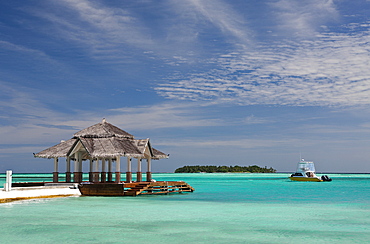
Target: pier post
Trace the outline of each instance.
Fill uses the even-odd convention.
[[[147,165],[146,180],[147,182],[151,182],[152,178],[151,167],[151,158],[147,158],[146,161],[147,159]]]
[[[126,179],[126,183],[130,183],[132,182],[132,178],[131,165],[131,157],[127,157],[127,166]]]
[[[89,166],[89,182],[93,182],[93,161],[91,158],[89,161],[90,165]]]
[[[113,181],[112,166],[112,158],[109,158],[108,161],[108,180],[106,181],[111,182]]]
[[[142,172],[137,172],[137,178],[136,182],[142,182]]]
[[[66,162],[66,182],[69,183],[71,182],[71,177],[70,162],[70,157],[67,157]]]
[[[82,172],[74,172],[74,176],[73,176],[75,184],[76,183],[81,183],[82,179],[81,181],[82,177]]]
[[[58,181],[58,159],[56,156],[54,159],[54,166],[53,179],[53,183],[57,183]]]
[[[152,178],[152,173],[150,172],[146,172],[146,180],[147,182],[151,182]]]
[[[74,173],[74,181],[75,183],[79,183],[82,182],[82,157],[79,151],[75,154],[75,158]]]
[[[93,177],[93,181],[94,183],[98,183],[99,181],[99,160],[98,158],[92,161],[94,161],[94,168]]]
[[[7,170],[6,173],[6,183],[4,185],[4,191],[11,191],[12,183],[12,170]]]
[[[106,159],[104,158],[102,158],[102,165],[101,178],[101,182],[106,182]]]
[[[132,172],[126,172],[126,181],[124,182],[128,183],[131,183],[132,181]]]
[[[118,155],[116,158],[116,167],[115,178],[115,182],[117,183],[121,181],[121,171],[120,162],[120,158]]]
[[[82,152],[79,151],[78,154],[78,170],[79,168],[78,174],[79,172],[78,176],[79,174],[78,178],[78,181],[81,182],[83,181],[83,177],[82,162]]]
[[[76,156],[75,155],[74,165],[73,180],[73,182],[78,182],[77,171],[78,173],[78,164]]]
[[[66,172],[66,182],[69,183],[71,182],[71,172]]]
[[[142,159],[140,158],[138,158],[138,165],[137,176],[137,180],[135,181],[140,182],[142,182],[142,176],[141,167],[141,163]]]
[[[53,172],[53,183],[58,183],[59,173],[57,172]]]

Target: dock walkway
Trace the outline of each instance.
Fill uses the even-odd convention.
[[[156,182],[143,182],[123,183],[125,182],[117,183],[83,183],[78,186],[82,194],[88,196],[127,196],[148,195],[167,194],[174,193],[193,192],[194,188],[190,186],[190,185],[183,181],[160,181]]]
[[[25,200],[41,198],[67,197],[70,196],[77,196],[81,195],[80,191],[75,187],[71,186],[71,184],[59,185],[53,184],[47,185],[43,186],[23,187],[12,187],[11,191],[4,191],[3,188],[0,188],[0,203],[5,203],[20,200]]]
[[[127,183],[123,182],[117,183],[113,182],[103,183],[99,183],[83,182],[79,184],[77,183],[45,183],[41,182],[19,183],[14,183],[10,191],[6,191],[0,188],[0,203],[5,203],[13,201],[34,199],[41,198],[46,198],[61,197],[86,195],[87,196],[129,196],[148,195],[167,194],[174,193],[193,192],[195,189],[185,182],[183,181],[159,181],[157,182],[137,182]]]

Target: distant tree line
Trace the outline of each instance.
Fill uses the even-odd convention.
[[[175,173],[198,173],[202,172],[209,173],[226,173],[231,172],[236,173],[240,172],[257,173],[276,173],[276,170],[271,167],[270,168],[264,167],[263,168],[256,165],[248,166],[237,166],[239,165],[233,166],[205,166],[198,165],[194,166],[184,166],[175,170]]]

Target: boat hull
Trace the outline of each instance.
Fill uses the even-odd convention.
[[[296,181],[301,181],[316,182],[321,182],[324,180],[319,179],[321,178],[311,177],[289,177],[291,180]]]

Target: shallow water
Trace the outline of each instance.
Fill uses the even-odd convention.
[[[368,243],[370,239],[370,174],[329,174],[333,182],[293,182],[287,179],[288,174],[153,174],[155,180],[184,180],[195,188],[196,192],[172,195],[127,197],[76,197],[25,201],[9,203],[0,205],[0,215],[1,243],[209,243],[329,243]]]

